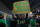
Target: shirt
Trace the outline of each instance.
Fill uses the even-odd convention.
[[[30,23],[32,27],[36,27],[36,20],[34,19],[35,20],[31,19],[30,22]]]
[[[2,19],[0,19],[0,23],[4,23],[6,25],[8,24]]]

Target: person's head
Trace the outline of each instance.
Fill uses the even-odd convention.
[[[24,18],[24,16],[25,15],[21,14],[21,18]]]
[[[32,19],[35,19],[35,16],[33,16]]]

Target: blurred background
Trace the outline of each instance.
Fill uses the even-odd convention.
[[[28,27],[30,27],[30,26],[29,22],[30,24],[30,20],[29,19],[33,16],[35,16],[35,19],[37,16],[36,23],[37,27],[39,27],[39,22],[38,22],[40,18],[40,0],[0,0],[0,14],[2,14],[2,15],[5,20],[6,23],[7,21],[8,27],[12,27],[10,26],[12,22],[9,21],[16,17],[18,21],[18,19],[19,19],[21,14],[13,14],[13,10],[14,6],[13,8],[13,3],[23,1],[29,1],[30,8],[31,12],[30,13],[22,14],[26,17],[24,18],[28,18],[25,20],[29,20],[26,22],[29,24]],[[16,23],[17,26],[16,27],[19,25],[17,24]],[[15,17],[14,18],[14,16],[15,16]]]

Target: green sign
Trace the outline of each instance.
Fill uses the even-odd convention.
[[[13,14],[22,14],[29,13],[30,12],[30,8],[29,3],[28,1],[23,1],[19,2],[15,2],[13,5],[14,9],[13,7]]]

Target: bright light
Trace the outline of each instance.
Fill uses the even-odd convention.
[[[32,13],[33,12],[29,13],[32,14]]]
[[[39,10],[38,11],[39,13]]]

